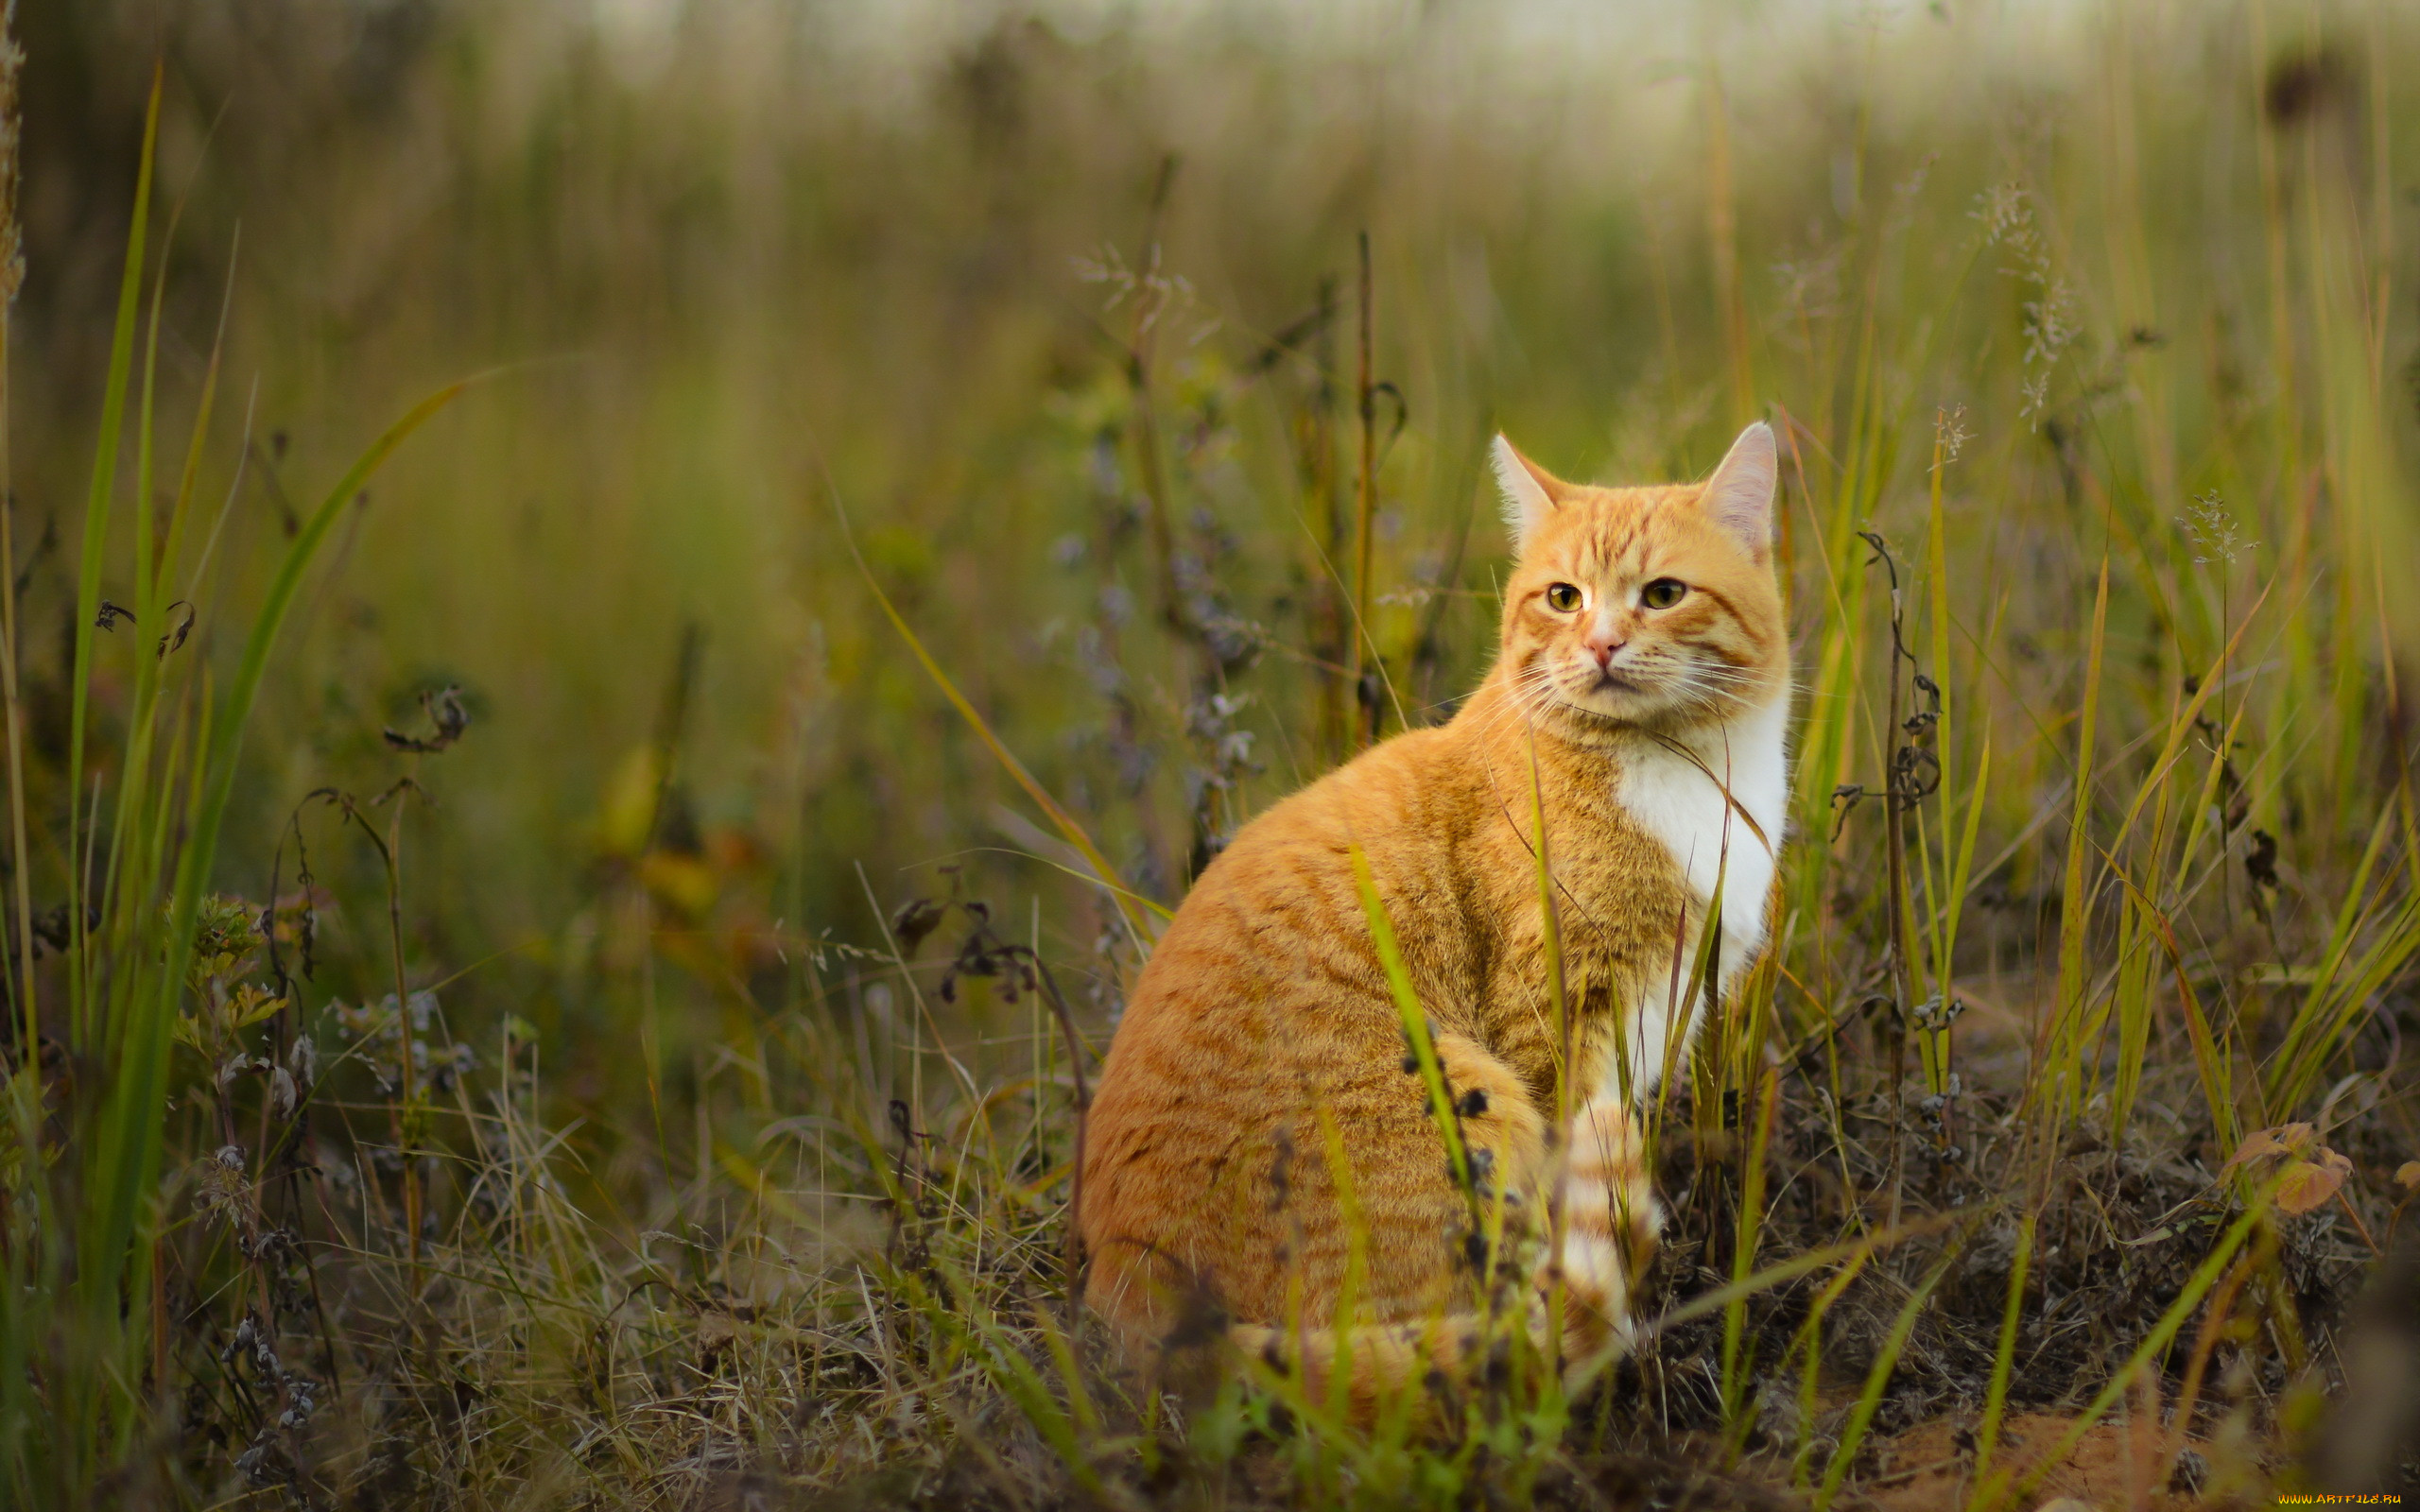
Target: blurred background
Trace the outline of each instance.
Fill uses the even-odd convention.
[[[638,874],[686,924],[721,929],[706,975],[779,975],[776,934],[871,939],[873,916],[955,863],[1053,901],[1045,926],[1092,952],[1092,898],[1041,863],[1019,799],[873,609],[838,517],[943,664],[1147,894],[1174,901],[1214,834],[1335,760],[1339,511],[1352,509],[1357,232],[1370,233],[1381,440],[1372,623],[1405,717],[1435,718],[1487,662],[1501,541],[1478,464],[1495,425],[1570,477],[1694,477],[1744,420],[1786,405],[1858,480],[1874,524],[1914,521],[1933,410],[1965,407],[2003,471],[1949,494],[1967,606],[2038,652],[2074,630],[2091,546],[2069,555],[2078,447],[2119,458],[2144,532],[2173,542],[2189,498],[2237,483],[2230,438],[2260,405],[2325,404],[2264,366],[2263,340],[2308,341],[2308,300],[2392,293],[2323,288],[2331,241],[2359,255],[2413,212],[2385,163],[2409,112],[2363,112],[2416,19],[2400,8],[2232,5],[882,5],[263,0],[251,6],[40,0],[25,7],[27,279],[16,349],[19,531],[49,544],[29,565],[29,679],[60,708],[59,620],[90,450],[152,63],[162,69],[163,434],[179,437],[221,318],[228,356],[199,495],[225,504],[225,537],[196,596],[200,644],[225,657],[210,597],[241,594],[303,502],[408,403],[456,376],[490,375],[372,484],[293,627],[252,740],[231,883],[259,870],[307,790],[383,788],[398,765],[376,732],[458,683],[473,732],[425,772],[406,876],[418,948],[585,1050],[605,1011],[592,973],[639,954],[614,899]],[[2411,321],[2395,299],[2377,358],[2402,372]]]
[[[1503,547],[1476,464],[1496,424],[1572,476],[1654,479],[1703,470],[1771,386],[1733,391],[1724,339],[1797,348],[1839,318],[1846,246],[1886,203],[1960,222],[1972,184],[1925,184],[1949,152],[1969,179],[2074,148],[2082,13],[1436,5],[1046,7],[283,0],[236,7],[42,0],[25,7],[27,281],[16,355],[20,529],[52,543],[32,564],[31,678],[61,708],[62,621],[153,62],[161,62],[162,434],[180,438],[224,309],[227,358],[200,496],[233,502],[195,633],[223,656],[210,596],[242,595],[280,532],[388,420],[443,381],[493,375],[397,459],[350,518],[282,653],[251,755],[229,883],[258,893],[289,810],[313,788],[383,789],[399,765],[377,731],[410,722],[420,693],[458,683],[473,732],[421,775],[437,803],[411,819],[407,918],[431,966],[497,958],[463,986],[519,1005],[581,1057],[604,1010],[587,974],[635,950],[614,892],[641,865],[689,922],[753,930],[758,971],[771,929],[868,942],[873,919],[952,861],[1068,898],[1047,919],[1090,953],[1085,891],[999,851],[1036,848],[998,821],[1012,794],[875,611],[841,539],[838,510],[940,659],[1150,894],[1171,902],[1191,871],[1200,787],[1233,781],[1212,832],[1321,769],[1340,748],[1305,692],[1344,649],[1327,601],[1330,494],[1350,513],[1357,232],[1370,232],[1385,428],[1374,612],[1415,720],[1468,686],[1492,648],[1490,582]],[[1167,636],[1133,425],[1133,349],[1146,346],[1183,591],[1216,604],[1233,713],[1210,713],[1184,638]],[[1989,77],[1945,78],[1926,60],[1970,54],[1990,35]],[[1931,278],[1968,249],[1909,245]]]
[[[414,984],[534,1026],[570,1102],[633,1118],[628,1029],[644,1002],[672,1080],[710,1079],[756,1013],[832,995],[904,901],[959,889],[1063,962],[1105,1018],[1135,956],[1098,890],[880,615],[870,580],[1136,890],[1168,904],[1240,819],[1338,759],[1357,724],[1349,618],[1363,232],[1369,248],[1376,475],[1369,629],[1382,727],[1442,718],[1487,663],[1503,545],[1478,460],[1495,427],[1565,475],[1622,482],[1695,476],[1751,417],[1791,421],[1788,524],[1806,679],[1839,713],[1802,774],[1801,834],[1830,831],[1836,785],[1878,782],[1876,710],[1887,661],[1815,632],[1886,612],[1858,529],[1879,529],[1954,617],[1949,670],[1978,702],[1952,771],[1996,736],[1972,954],[2021,968],[2046,926],[2096,572],[2112,559],[2110,750],[2135,740],[2274,576],[2241,761],[2244,809],[2294,867],[2356,854],[2394,779],[2390,648],[2413,654],[2412,508],[2394,457],[2412,442],[2411,309],[2395,236],[2411,218],[2414,110],[2395,86],[2420,15],[2387,4],[1044,4],[33,0],[24,6],[26,280],[13,352],[18,516],[39,791],[58,810],[74,548],[152,72],[161,77],[159,434],[182,438],[222,321],[226,354],[198,494],[225,524],[190,590],[201,654],[224,662],[284,534],[372,436],[439,384],[482,375],[350,508],[283,644],[248,747],[224,885],[261,897],[303,844],[326,901],[320,945],[343,994],[387,979],[379,858],[305,795],[422,783],[403,833],[404,918]],[[427,732],[421,697],[456,686],[469,727],[441,755],[401,753],[380,731]],[[1945,580],[1916,561],[1937,438],[1947,436]],[[123,632],[103,640],[101,721],[136,652]]]

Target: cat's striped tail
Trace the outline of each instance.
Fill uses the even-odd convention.
[[[1501,1379],[1512,1363],[1517,1331],[1533,1349],[1547,1347],[1554,1285],[1561,1280],[1564,1310],[1560,1365],[1567,1379],[1617,1354],[1631,1343],[1634,1281],[1653,1256],[1663,1213],[1652,1191],[1635,1119],[1616,1101],[1592,1103],[1575,1120],[1565,1182],[1561,1262],[1543,1252],[1530,1270],[1524,1295],[1500,1317],[1452,1312],[1422,1319],[1322,1329],[1233,1323],[1224,1331],[1228,1345],[1264,1369],[1300,1382],[1306,1401],[1332,1401],[1341,1368],[1344,1399],[1351,1420],[1368,1422],[1416,1389],[1430,1399],[1446,1400],[1458,1390]],[[1551,1242],[1542,1237],[1537,1247],[1551,1251]]]

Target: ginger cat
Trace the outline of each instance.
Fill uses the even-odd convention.
[[[1201,876],[1142,972],[1106,1061],[1083,1153],[1087,1296],[1141,1355],[1201,1339],[1210,1318],[1232,1344],[1317,1377],[1349,1349],[1353,1400],[1365,1411],[1388,1386],[1457,1372],[1480,1347],[1474,1278],[1491,1253],[1453,1170],[1375,950],[1348,849],[1361,848],[1427,1016],[1481,1196],[1526,1219],[1517,1303],[1534,1332],[1558,1266],[1539,1236],[1560,1188],[1565,1358],[1583,1359],[1626,1338],[1629,1283],[1661,1224],[1634,1109],[1685,1051],[1704,1007],[1689,978],[1708,917],[1720,919],[1712,971],[1723,990],[1762,949],[1788,791],[1789,644],[1770,542],[1777,461],[1771,429],[1751,424],[1704,485],[1608,489],[1557,481],[1497,438],[1494,459],[1519,559],[1506,586],[1498,660],[1451,722],[1391,738],[1255,818]],[[1532,751],[1553,878],[1572,1024],[1571,1128],[1553,1136],[1560,1043],[1548,989],[1532,821]],[[1350,1339],[1334,1336],[1356,1236],[1346,1207],[1357,1213],[1360,1258]]]

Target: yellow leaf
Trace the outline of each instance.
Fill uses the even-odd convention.
[[[265,991],[247,983],[239,988],[228,1005],[229,1027],[239,1029],[250,1026],[274,1015],[285,1005],[285,998]]]
[[[2335,1196],[2351,1172],[2349,1159],[2324,1146],[2315,1148],[2315,1160],[2293,1160],[2284,1167],[2275,1197],[2276,1206],[2285,1212],[2298,1215],[2310,1212]]]
[[[2404,1163],[2394,1174],[2394,1181],[2408,1190],[2420,1190],[2420,1160]]]
[[[639,867],[639,876],[650,894],[680,915],[692,919],[700,919],[713,907],[718,885],[711,868],[696,857],[666,851],[653,851],[645,856]]]
[[[640,747],[626,754],[606,785],[595,825],[597,848],[608,855],[635,856],[647,846],[653,827],[660,779],[660,768],[653,747]]]

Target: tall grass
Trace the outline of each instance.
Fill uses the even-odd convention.
[[[170,1216],[158,1201],[173,1046],[181,1038],[204,1051],[223,1091],[222,1062],[246,1072],[244,1030],[293,1003],[223,994],[227,933],[250,927],[208,892],[248,719],[287,611],[333,523],[390,451],[455,394],[441,390],[379,438],[301,525],[254,615],[227,693],[218,696],[188,656],[172,682],[163,670],[192,627],[173,614],[163,588],[179,574],[197,468],[187,463],[168,511],[165,542],[155,542],[149,507],[137,508],[131,610],[104,603],[100,592],[141,301],[159,101],[155,80],[110,358],[76,607],[67,770],[81,774],[95,636],[123,617],[137,639],[122,762],[94,772],[89,808],[77,789],[65,812],[64,864],[78,886],[65,914],[66,949],[54,983],[66,1021],[46,1032],[30,936],[23,941],[26,973],[10,978],[21,1054],[11,1084],[7,1301],[0,1304],[0,1444],[8,1448],[12,1494],[27,1505],[89,1498],[159,1450],[142,1439],[165,1393],[164,1315],[141,1300],[156,1287],[152,1265]],[[135,497],[151,498],[160,297],[153,293],[136,427]],[[214,350],[196,412],[193,453],[207,439],[218,369]],[[112,822],[100,826],[103,788],[115,779]],[[43,1052],[56,1046],[65,1065],[54,1079]],[[14,859],[21,877],[34,863],[22,848]],[[198,940],[207,911],[213,938]]]
[[[2120,1419],[2219,1495],[2291,1483],[2420,1127],[2394,1046],[2414,1022],[2420,876],[2407,701],[2411,320],[2397,296],[2394,183],[2416,118],[2393,84],[2420,40],[2389,8],[1971,12],[1529,42],[1521,13],[1254,23],[1177,11],[1113,23],[1010,14],[956,39],[739,8],[569,19],[442,7],[379,42],[297,0],[285,36],[231,50],[212,13],[169,8],[164,71],[107,14],[44,19],[33,41],[94,62],[91,119],[50,95],[27,107],[129,205],[90,289],[97,232],[34,209],[7,563],[11,1068],[0,1437],[20,1503],[662,1505],[895,1502],[1457,1504],[1489,1496],[1574,1503],[1720,1475],[1838,1505],[1917,1485],[1951,1505],[2023,1505]],[[1250,815],[1377,735],[1446,716],[1490,653],[1501,553],[1480,456],[1496,426],[1563,472],[1626,480],[1695,475],[1754,414],[1782,435],[1798,766],[1772,949],[1643,1108],[1670,1220],[1629,1355],[1572,1363],[1504,1324],[1506,1370],[1439,1405],[1415,1389],[1357,1426],[1328,1374],[1205,1373],[1179,1396],[1121,1369],[1070,1299],[1081,1104],[1125,989],[1190,878]],[[400,446],[477,370],[535,357],[448,416],[443,445]],[[1931,1423],[1974,1435],[1942,1469],[1899,1461]],[[1523,1240],[1473,1182],[1500,1282]],[[1706,975],[1675,946],[1676,997]]]

